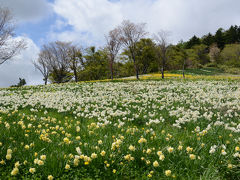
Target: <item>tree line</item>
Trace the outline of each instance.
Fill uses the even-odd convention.
[[[34,66],[42,73],[45,84],[49,82],[54,83],[60,83],[72,81],[76,82],[81,81],[105,79],[110,79],[130,76],[135,75],[138,80],[140,74],[155,72],[161,72],[163,79],[165,70],[182,70],[183,76],[186,68],[217,67],[231,73],[238,73],[240,66],[240,26],[235,25],[226,30],[219,28],[214,35],[209,33],[200,38],[195,35],[186,42],[181,41],[175,45],[169,43],[169,33],[165,31],[159,31],[158,33],[151,35],[147,32],[145,23],[133,23],[128,20],[124,20],[121,24],[109,32],[105,37],[105,46],[98,48],[94,46],[84,48],[71,42],[64,42],[58,41],[48,43],[42,46],[41,50],[37,59],[33,61]],[[18,54],[22,49],[26,48],[26,43],[22,40],[13,39],[14,31],[15,26],[10,11],[6,9],[0,8],[0,65]]]
[[[212,67],[218,67],[229,70],[238,70],[240,67],[240,27],[236,26],[231,26],[226,32],[222,28],[218,29],[214,35],[210,33],[200,38],[195,35],[186,42],[181,41],[175,45],[170,44],[168,39],[169,33],[165,31],[161,31],[156,34],[152,35],[152,39],[147,37],[149,33],[146,30],[146,24],[142,23],[136,24],[125,19],[120,25],[109,32],[105,37],[106,42],[104,47],[98,49],[93,46],[84,49],[70,42],[52,42],[43,46],[39,55],[38,60],[34,62],[35,67],[43,74],[45,85],[49,81],[53,83],[60,83],[75,80],[75,82],[82,81],[125,77],[135,75],[138,80],[140,75],[155,72],[161,72],[163,79],[165,70],[182,70],[183,77],[185,77],[184,73],[186,68],[200,68],[205,66]]]

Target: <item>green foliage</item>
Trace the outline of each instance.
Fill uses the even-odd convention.
[[[80,81],[93,80],[105,79],[109,78],[110,73],[109,71],[108,64],[108,60],[107,53],[105,49],[99,49],[97,52],[95,47],[91,47],[86,49],[86,53],[84,56],[85,62],[84,60],[83,66],[84,68],[78,72],[78,78]]]
[[[223,30],[222,28],[219,28],[216,33],[214,37],[215,39],[215,41],[220,49],[223,49],[226,43],[225,44],[225,40]]]
[[[188,57],[187,50],[185,50],[182,46],[176,45],[178,46],[171,46],[171,47],[168,52],[169,58],[168,62],[167,63],[167,69],[171,69],[169,70],[176,69],[182,69],[184,64],[185,64],[185,61],[187,58]]]
[[[200,67],[205,64],[209,62],[210,61],[209,57],[207,53],[207,46],[202,44],[201,45],[197,45],[192,48],[193,49],[188,49],[187,52],[189,59],[188,57],[187,63],[189,67],[193,67],[195,68]]]
[[[151,72],[156,72],[157,70],[157,65],[156,58],[157,60],[156,54],[156,50],[155,43],[151,40],[153,39],[141,39],[136,45],[136,60],[138,65],[139,71],[140,69],[140,74],[145,74]]]
[[[230,45],[226,45],[226,46],[221,53],[222,62],[226,65],[229,66],[233,67],[237,67],[240,68],[240,44],[228,44]]]
[[[23,78],[24,79],[20,78],[19,77],[19,81],[17,85],[13,85],[10,87],[21,87],[25,85],[26,85],[26,80]]]
[[[202,43],[207,46],[209,47],[210,46],[215,42],[214,36],[210,33],[208,33],[208,34],[202,37]]]
[[[202,44],[201,43],[201,42],[199,38],[194,35],[187,43],[186,41],[186,48],[189,49],[196,45]]]
[[[69,82],[72,78],[73,77],[72,73],[69,72],[61,69],[57,69],[53,70],[49,75],[49,78],[52,83],[62,83]]]

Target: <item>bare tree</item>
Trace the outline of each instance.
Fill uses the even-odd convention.
[[[119,29],[121,33],[120,39],[123,44],[129,51],[134,64],[134,68],[136,73],[136,78],[139,79],[139,71],[136,60],[136,43],[145,36],[146,36],[147,32],[145,30],[146,23],[135,24],[131,22],[128,20],[124,20],[119,28]]]
[[[220,57],[220,53],[221,51],[218,47],[216,43],[215,43],[211,45],[209,49],[209,53],[210,61],[214,63],[218,63]]]
[[[26,44],[24,40],[17,40],[13,39],[15,26],[14,27],[13,18],[9,10],[0,7],[0,65],[2,64],[16,55],[23,49],[26,48]]]
[[[47,45],[44,45],[43,47],[43,51],[47,51],[46,52],[48,55],[47,68],[48,66],[51,75],[54,80],[54,82],[59,83],[65,82],[70,80],[70,78],[68,74],[69,72],[69,51],[70,43],[63,42],[57,41],[58,42],[53,42]]]
[[[170,33],[165,31],[161,31],[156,34],[154,34],[154,38],[157,44],[157,50],[158,60],[159,70],[160,70],[162,75],[162,79],[164,79],[164,73],[166,65],[167,59],[167,52],[170,46],[169,45],[168,38],[169,34]]]
[[[111,73],[111,78],[113,81],[113,67],[114,61],[121,47],[120,35],[122,35],[119,33],[121,33],[119,29],[118,28],[114,28],[116,29],[110,31],[108,35],[109,36],[105,36],[107,43],[108,56],[110,69]]]
[[[33,63],[36,69],[39,70],[42,75],[43,75],[44,79],[43,78],[45,85],[47,85],[49,74],[48,61],[49,61],[51,57],[48,51],[42,50],[39,54],[39,56],[36,62],[35,60]]]
[[[69,48],[68,53],[69,53],[68,57],[69,55],[69,68],[73,71],[75,80],[75,82],[78,82],[78,79],[77,70],[81,63],[81,65],[83,65],[83,61],[82,50],[76,46],[72,45],[70,45]]]

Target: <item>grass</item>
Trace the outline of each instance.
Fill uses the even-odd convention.
[[[218,75],[222,75],[224,72],[221,70],[217,68],[213,68],[209,67],[208,68],[192,69],[186,69],[185,72],[186,75],[202,75],[209,76]],[[182,74],[182,70],[173,70],[175,71],[170,71],[170,73],[177,74]]]
[[[51,179],[52,176],[56,179],[240,179],[239,154],[240,150],[239,121],[240,112],[239,108],[240,98],[238,81],[194,80],[167,79],[163,81],[157,80],[126,81],[74,83],[55,85],[0,89],[0,179]],[[12,158],[7,157],[10,153]]]

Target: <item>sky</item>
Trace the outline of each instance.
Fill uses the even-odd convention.
[[[17,56],[0,66],[0,87],[8,87],[19,82],[19,77],[26,79],[27,85],[32,85],[43,84],[43,78],[39,72],[33,66],[32,61],[37,59],[42,45],[58,40],[61,41],[71,41],[84,47],[95,45],[98,47],[105,45],[104,35],[117,26],[124,20],[129,20],[135,23],[146,23],[149,36],[162,30],[170,32],[170,42],[174,44],[182,40],[186,41],[194,35],[201,37],[209,32],[215,33],[218,28],[228,29],[232,25],[240,25],[240,0],[144,0],[0,0],[0,6],[9,8],[12,13],[16,24],[15,35],[13,38],[23,38],[27,43],[27,48]]]

